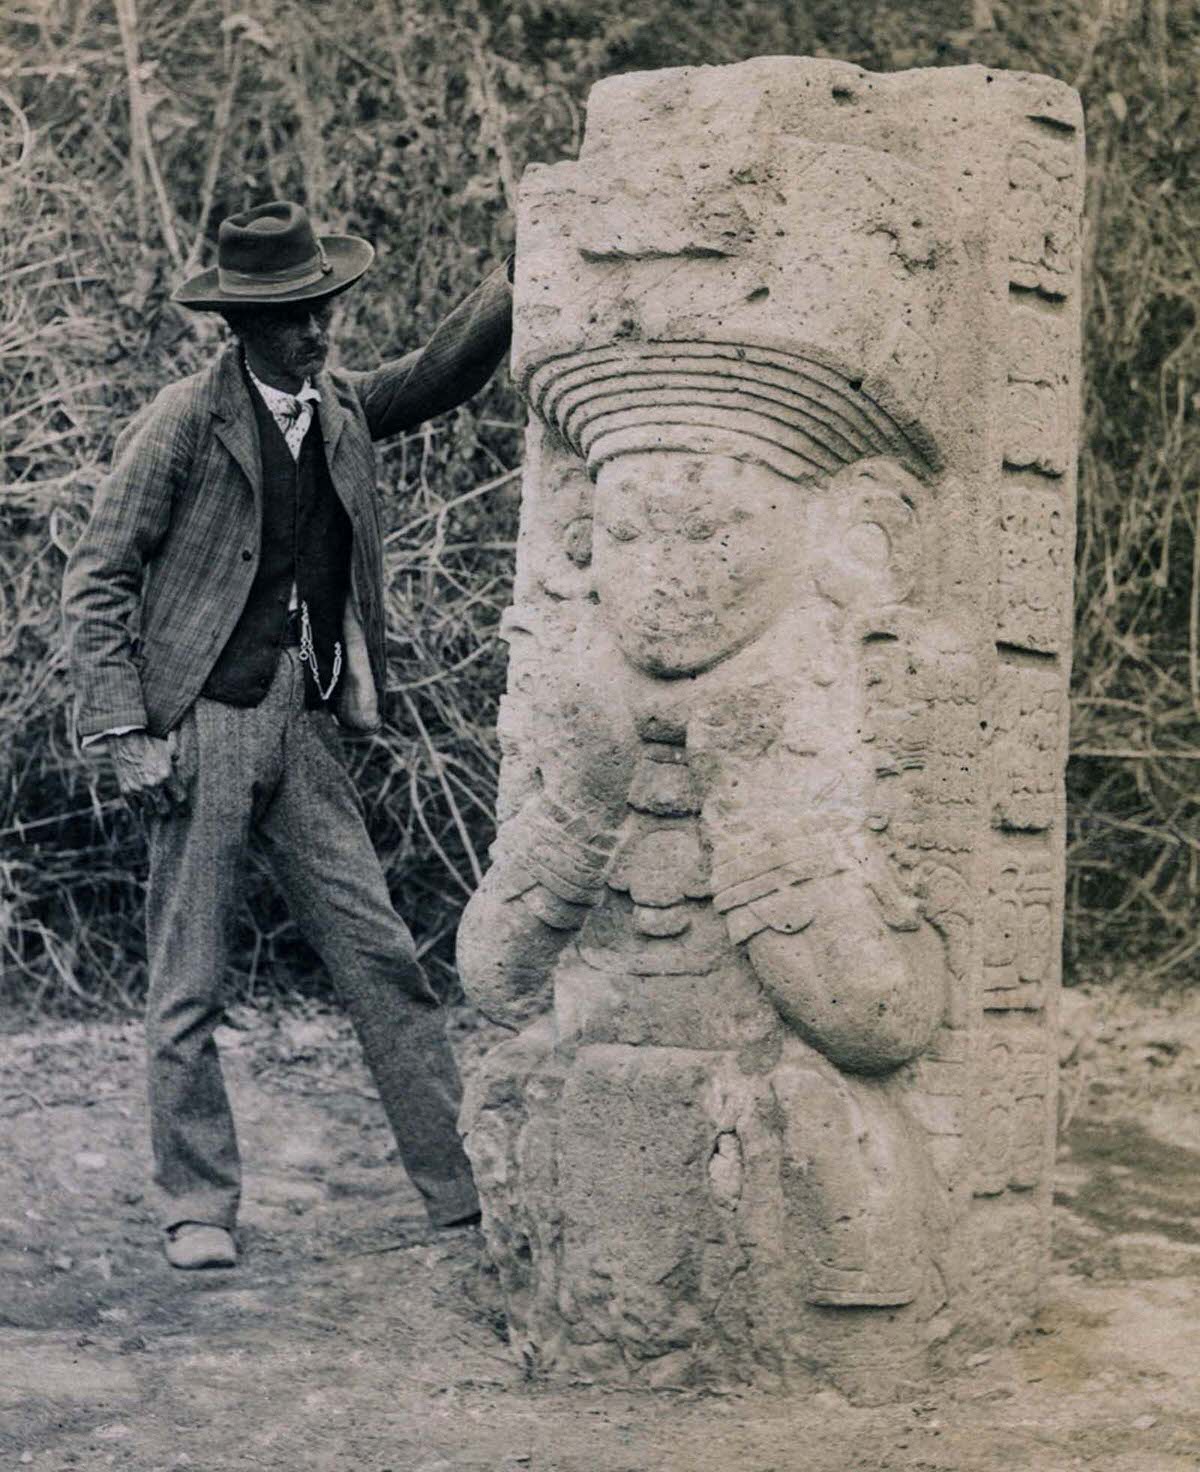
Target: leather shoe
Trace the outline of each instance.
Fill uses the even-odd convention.
[[[195,1222],[183,1222],[166,1230],[164,1248],[168,1262],[177,1269],[197,1269],[219,1267],[233,1267],[237,1260],[237,1252],[231,1233],[223,1227]]]

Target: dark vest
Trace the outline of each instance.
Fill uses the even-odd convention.
[[[297,463],[260,395],[247,376],[246,383],[256,419],[262,466],[262,525],[260,559],[242,614],[203,688],[203,696],[236,706],[257,706],[268,691],[285,637],[290,590],[294,579],[299,600],[307,606],[321,686],[319,691],[309,663],[305,665],[306,704],[311,708],[336,700],[337,686],[330,687],[342,638],[342,619],[348,589],[352,530],[350,520],[335,492],[326,463],[318,410],[308,428]]]

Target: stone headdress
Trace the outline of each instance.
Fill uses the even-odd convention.
[[[962,360],[950,339],[959,330],[964,273],[958,203],[930,175],[881,152],[776,135],[731,142],[729,155],[689,153],[685,148],[651,157],[585,150],[578,163],[531,169],[523,185],[514,368],[536,414],[582,458],[592,474],[613,457],[646,449],[711,451],[759,461],[791,480],[824,477],[863,458],[894,457],[922,474],[939,467],[945,363]]]
[[[746,343],[659,341],[614,344],[558,357],[534,370],[526,386],[532,409],[570,445],[594,477],[602,465],[618,456],[649,450],[675,450],[723,454],[760,463],[797,482],[836,473],[843,466],[877,456],[924,464],[930,458],[919,430],[906,428],[855,381],[819,358]]]

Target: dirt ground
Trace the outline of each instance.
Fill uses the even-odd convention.
[[[0,1037],[0,1468],[222,1472],[247,1469],[353,1469],[357,1472],[888,1472],[1046,1472],[1197,1472],[1200,1448],[1200,996],[1145,1002],[1119,987],[1068,992],[1063,1102],[1070,1116],[1059,1161],[1055,1272],[1037,1329],[1015,1347],[984,1356],[917,1404],[856,1410],[831,1390],[800,1401],[746,1395],[642,1394],[530,1384],[507,1356],[475,1231],[431,1237],[414,1193],[389,1153],[389,1134],[344,1022],[317,1010],[263,1016],[239,1011],[221,1032],[247,1168],[242,1265],[232,1272],[175,1274],[163,1262],[144,1190],[144,1116],[136,1025],[50,1027]],[[466,1069],[485,1039],[464,1013],[454,1023]]]

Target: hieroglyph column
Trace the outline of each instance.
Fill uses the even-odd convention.
[[[502,740],[498,841],[459,937],[463,982],[482,1011],[513,1028],[469,1091],[464,1120],[515,1352],[537,1371],[632,1385],[835,1383],[863,1400],[899,1395],[938,1363],[1009,1337],[1034,1311],[1048,1260],[1079,357],[1079,236],[1084,150],[1078,97],[1057,81],[972,67],[876,75],[826,60],[771,59],[618,77],[593,89],[580,161],[530,169],[520,192],[514,366],[531,408]]]

